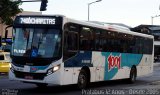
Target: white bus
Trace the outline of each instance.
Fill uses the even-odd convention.
[[[13,40],[11,52],[12,64],[9,74],[9,80],[17,80],[29,83],[33,83],[39,86],[45,86],[48,84],[60,85],[77,84],[79,88],[85,88],[91,82],[95,82],[109,80],[123,79],[127,79],[132,83],[135,81],[137,76],[146,75],[153,72],[153,36],[134,32],[114,25],[110,26],[101,25],[95,24],[88,22],[83,22],[67,18],[68,17],[58,15],[50,16],[41,15],[43,16],[36,16],[17,16],[14,22],[13,27]]]

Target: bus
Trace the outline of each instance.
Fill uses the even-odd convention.
[[[67,16],[55,15],[22,15],[16,17],[13,24],[13,39],[11,53],[12,65],[9,74],[9,80],[16,80],[29,83],[33,83],[40,87],[47,86],[48,84],[59,85],[64,85],[77,84],[80,89],[86,88],[90,82],[97,82],[101,81],[123,79],[127,79],[128,82],[132,83],[136,81],[136,77],[139,76],[147,75],[153,72],[153,68],[154,44],[153,46],[154,37],[150,35],[140,33],[132,32],[128,29],[123,28],[119,26],[113,25],[101,25],[89,22],[81,21],[76,20],[65,17]]]

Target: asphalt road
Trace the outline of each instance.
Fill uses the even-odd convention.
[[[17,81],[9,81],[7,75],[1,75],[0,78],[0,95],[83,95],[81,94],[86,95],[124,95],[128,94],[133,95],[147,95],[145,94],[152,95],[160,95],[160,63],[155,63],[154,68],[154,73],[148,76],[142,77],[137,78],[137,79],[136,83],[132,84],[128,84],[125,80],[107,81],[105,82],[91,83],[90,87],[88,89],[84,90],[80,90],[76,88],[76,85],[60,86],[53,86],[49,85],[48,87],[44,88],[37,88],[34,84],[30,84],[24,83]]]

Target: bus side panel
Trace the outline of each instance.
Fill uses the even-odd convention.
[[[79,72],[80,74],[81,67],[74,67],[73,70],[73,84],[77,84],[78,80]]]
[[[143,54],[137,54],[125,53],[107,52],[96,52],[80,51],[73,57],[64,63],[64,72],[63,76],[64,76],[63,80],[63,84],[73,84],[77,83],[79,73],[82,67],[85,66],[89,67],[90,71],[90,81],[93,82],[107,80],[111,80],[120,79],[129,78],[131,68],[134,64],[137,68],[137,75],[139,76],[148,74],[151,70],[152,64],[151,65],[152,58],[151,60],[151,55],[144,56]],[[148,66],[150,63],[150,67]],[[149,63],[146,63],[147,62]]]
[[[78,79],[79,73],[82,68],[83,66],[84,68],[84,66],[89,68],[93,68],[93,64],[91,64],[91,60],[92,52],[90,51],[79,51],[76,55],[69,58],[64,62],[64,72],[63,74],[64,78],[62,79],[63,81],[64,86],[66,84],[74,84],[78,82]],[[93,70],[89,71],[92,73],[95,73],[91,71],[95,71]]]
[[[129,60],[128,55],[127,53],[122,53],[120,54],[116,53],[112,53],[113,55],[111,56],[116,55],[114,56],[118,55],[117,56],[119,55],[120,59],[120,68],[117,67],[118,71],[117,72],[113,77],[114,78],[110,79],[111,80],[122,79],[130,77],[129,76],[130,68],[128,58]],[[113,58],[113,60],[114,60],[114,59]],[[110,72],[111,74],[111,71]]]
[[[96,79],[96,67],[90,67],[90,82],[95,82],[96,81],[95,77]]]
[[[111,80],[118,79],[129,78],[130,70],[130,69],[133,65],[137,66],[140,62],[142,58],[142,54],[135,54],[123,53],[107,52],[103,52],[102,55],[105,56],[105,69],[104,80]]]
[[[105,70],[104,72],[105,62],[105,57],[101,55],[103,54],[100,52],[92,52],[92,63],[94,68],[95,66],[95,71],[91,73],[91,76],[94,76],[95,73],[95,77],[91,77],[91,82],[96,81],[103,81],[104,80],[104,76]]]
[[[63,83],[63,85],[73,84],[73,68],[71,67],[66,67],[68,68],[64,68],[63,77],[62,75],[63,79],[62,77]]]
[[[153,58],[152,60],[152,55],[148,55],[144,54],[140,63],[137,67],[137,76],[141,76],[149,74],[153,72],[153,60],[152,62]]]

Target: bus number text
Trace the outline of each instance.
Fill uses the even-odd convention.
[[[107,60],[108,60],[108,71],[112,70],[110,69],[116,68],[120,69],[121,63],[121,55],[117,56],[115,56],[111,54],[110,55]]]

